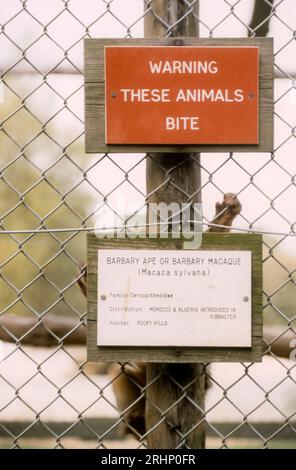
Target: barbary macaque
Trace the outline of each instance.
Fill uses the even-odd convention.
[[[118,409],[122,415],[126,434],[130,433],[138,437],[145,433],[145,399],[143,389],[146,384],[146,367],[145,363],[128,363],[123,365],[117,364],[112,364],[109,370],[113,380],[112,383],[113,389],[116,399]],[[231,193],[225,193],[222,203],[216,202],[216,213],[212,222],[215,226],[210,226],[208,232],[228,232],[235,218],[241,211],[241,204],[235,194]],[[84,276],[77,281],[80,288],[85,297],[87,294],[86,284],[87,278],[86,269],[84,269]],[[222,226],[224,227],[216,227],[215,225]]]
[[[217,202],[215,207],[216,209],[216,213],[214,218],[212,221],[213,226],[209,228],[208,232],[226,232],[230,231],[230,227],[232,226],[233,221],[236,217],[236,216],[240,214],[242,207],[240,202],[235,194],[231,193],[225,193],[222,203]],[[214,225],[220,225],[225,227],[217,227]]]

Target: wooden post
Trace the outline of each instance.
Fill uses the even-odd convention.
[[[205,381],[204,366],[200,364],[151,364],[147,365],[147,384],[151,383],[146,391],[146,429],[149,433],[147,437],[148,447],[153,449],[162,448],[172,449],[177,448],[190,448],[194,449],[205,448],[205,426],[201,421],[203,416],[205,391]],[[169,204],[173,202],[181,203],[188,202],[187,194],[194,195],[191,202],[201,202],[201,182],[199,161],[199,154],[166,154],[158,153],[149,155],[147,159],[146,172],[148,202],[163,202]],[[174,25],[170,31],[170,36],[178,37],[187,36],[199,37],[198,13],[198,2],[193,2],[192,9],[196,17],[191,13],[178,23],[178,19],[182,18],[188,11],[188,5],[177,0],[154,0],[148,8],[144,25],[145,37],[162,37],[168,34],[167,25]],[[165,185],[161,186],[166,179],[166,174],[170,174],[170,179]],[[180,38],[175,44],[181,47],[182,43]],[[172,173],[167,173],[172,169]]]

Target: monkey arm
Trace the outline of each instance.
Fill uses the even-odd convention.
[[[242,207],[240,202],[237,197],[234,193],[225,193],[222,203],[217,202],[215,208],[216,206],[216,213],[212,223],[218,225],[222,225],[226,227],[209,226],[208,232],[229,232],[232,224],[236,216],[240,214]]]

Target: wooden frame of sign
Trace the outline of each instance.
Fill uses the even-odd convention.
[[[88,234],[87,286],[87,353],[88,361],[96,361],[124,362],[129,361],[166,363],[175,362],[185,363],[228,362],[260,362],[262,358],[263,345],[262,334],[262,236],[255,234],[240,234],[204,233],[201,247],[194,252],[200,255],[203,251],[246,251],[251,252],[251,342],[251,347],[171,347],[108,346],[98,347],[97,343],[98,309],[98,250],[113,250],[116,257],[116,250],[151,250],[151,254],[155,250],[178,250],[182,253],[184,240],[179,238],[149,238],[133,239],[127,238],[121,239],[97,238],[95,234]]]
[[[84,39],[85,63],[85,147],[86,153],[122,153],[169,152],[175,153],[194,152],[268,152],[273,151],[273,38],[214,39],[179,38],[149,39]],[[164,144],[160,145],[118,144],[106,145],[105,134],[105,83],[104,50],[105,46],[205,46],[222,47],[235,46],[240,47],[255,46],[259,47],[259,144],[233,145],[217,144],[182,145],[176,144],[172,145]]]

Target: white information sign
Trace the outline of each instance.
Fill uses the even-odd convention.
[[[99,346],[157,346],[202,347],[251,347],[251,251],[135,250],[99,250],[98,252],[98,335],[97,342]]]

